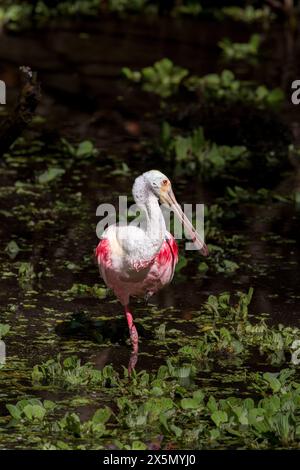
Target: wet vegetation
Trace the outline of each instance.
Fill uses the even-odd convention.
[[[0,449],[269,449],[300,448],[299,204],[299,110],[289,102],[291,81],[297,78],[298,5],[273,8],[271,2],[254,2],[217,8],[210,2],[187,1],[114,0],[42,1],[6,1],[1,4],[0,78],[7,83],[8,106],[0,106],[0,121],[5,122],[15,105],[20,87],[20,58],[35,70],[41,83],[42,97],[32,120],[0,159],[0,250]],[[140,352],[136,370],[128,374],[130,351],[127,327],[120,305],[99,277],[92,253],[96,244],[97,207],[101,202],[117,203],[118,194],[129,195],[134,178],[150,168],[158,168],[170,177],[180,203],[205,203],[205,232],[211,255],[203,261],[196,251],[184,251],[185,240],[179,241],[180,257],[172,284],[148,302],[134,300],[133,310],[140,336]],[[6,346],[6,362],[1,353]]]

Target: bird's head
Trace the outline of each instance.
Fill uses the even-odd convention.
[[[151,170],[136,178],[133,188],[133,193],[136,201],[144,199],[149,192],[153,194],[163,204],[170,208],[182,223],[190,235],[192,240],[196,246],[204,256],[208,256],[208,248],[187,217],[182,210],[176,199],[172,189],[172,186],[169,178],[158,170]]]
[[[166,201],[163,200],[164,195],[171,189],[171,185],[170,181],[166,175],[157,170],[150,170],[142,175],[146,183],[146,184],[150,190],[162,203]]]

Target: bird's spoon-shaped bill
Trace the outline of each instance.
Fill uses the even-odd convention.
[[[209,254],[208,248],[190,221],[184,213],[181,208],[176,199],[172,189],[170,189],[162,194],[161,195],[161,202],[165,203],[172,209],[179,219],[183,224],[187,231],[190,235],[192,240],[195,245],[200,251],[203,256],[208,256]]]

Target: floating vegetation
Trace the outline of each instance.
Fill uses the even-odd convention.
[[[244,43],[239,43],[231,41],[229,38],[225,38],[218,43],[219,46],[222,51],[224,58],[228,60],[244,60],[251,59],[255,58],[258,54],[262,39],[259,34],[253,34],[250,38],[248,42]]]
[[[284,92],[279,88],[270,90],[264,85],[258,85],[254,82],[237,79],[232,71],[227,69],[223,70],[221,74],[212,73],[201,77],[195,75],[191,75],[187,69],[174,65],[171,60],[165,58],[160,61],[156,62],[153,66],[144,68],[140,71],[133,71],[126,67],[122,69],[127,79],[140,84],[143,90],[157,94],[162,98],[168,98],[177,93],[181,85],[191,92],[197,92],[204,98],[208,100],[223,100],[231,102],[241,101],[242,102],[247,102],[260,107],[280,105],[284,98]],[[254,37],[252,46],[247,47],[253,48],[256,43],[258,48],[257,37]],[[234,47],[235,53],[240,47]]]
[[[23,424],[25,425],[31,422],[41,422],[45,419],[46,414],[54,410],[56,404],[51,401],[47,400],[43,402],[35,398],[31,399],[23,399],[16,403],[16,405],[8,404],[7,403],[6,407],[10,414],[12,418],[10,422],[9,421],[9,426],[13,426],[17,424]]]
[[[223,20],[224,16],[234,20],[249,24],[260,23],[267,26],[276,18],[275,13],[279,7],[272,9],[267,4],[261,8],[256,8],[250,4],[244,7],[232,6],[220,8],[202,5],[201,0],[182,0],[175,2],[162,3],[161,0],[65,0],[52,3],[47,0],[40,0],[34,4],[25,0],[19,4],[11,4],[6,0],[1,7],[0,12],[0,19],[2,27],[15,31],[31,27],[33,23],[37,24],[40,28],[46,26],[54,20],[58,20],[62,17],[66,17],[72,19],[100,19],[108,13],[115,15],[143,15],[156,16],[162,13],[171,17],[186,16],[197,18],[201,15],[206,16],[219,20]]]
[[[155,93],[159,95],[163,98],[168,98],[178,91],[179,87],[183,80],[189,73],[187,69],[174,65],[171,59],[165,58],[156,62],[155,62],[153,66],[144,68],[140,71],[131,71],[128,67],[124,67],[122,71],[126,78],[136,83],[141,83],[142,89],[145,91]]]
[[[73,286],[68,290],[65,293],[66,296],[72,298],[80,296],[94,296],[100,299],[104,299],[107,295],[107,289],[101,286],[95,285],[91,287],[87,285],[83,284],[73,284]]]
[[[231,18],[236,21],[239,21],[251,24],[257,22],[268,22],[272,21],[275,17],[274,13],[271,11],[270,7],[266,5],[261,8],[256,8],[252,5],[248,5],[244,7],[233,6],[227,7],[222,7],[222,12],[227,16]]]
[[[0,10],[0,21],[1,25],[11,30],[16,31],[31,27],[34,20],[40,27],[45,25],[54,18],[64,15],[72,17],[79,15],[86,17],[92,16],[95,17],[99,14],[99,0],[76,0],[71,2],[67,0],[58,2],[54,5],[50,6],[47,1],[40,0],[34,4],[25,1],[20,4],[9,5],[9,4],[2,6]]]
[[[196,171],[201,178],[207,180],[215,178],[229,171],[233,172],[235,168],[240,168],[249,166],[249,154],[246,147],[242,146],[235,146],[231,147],[224,145],[218,145],[209,141],[205,138],[203,128],[194,129],[191,135],[184,136],[180,135],[172,136],[172,128],[165,122],[162,127],[161,140],[163,150],[175,164],[177,172],[193,175]]]
[[[81,365],[81,361],[75,356],[62,360],[59,354],[57,360],[51,359],[44,363],[34,366],[32,373],[32,380],[34,383],[39,382],[49,384],[49,383],[68,388],[72,388],[80,386],[100,386],[108,382],[111,384],[116,380],[114,372],[110,366],[105,367],[102,371],[95,370],[92,364],[88,363]]]
[[[9,333],[10,329],[10,326],[9,325],[0,323],[0,340]]]
[[[133,13],[141,12],[147,5],[149,3],[148,0],[108,0],[108,7],[109,11],[122,13],[123,12],[135,12]]]
[[[250,288],[247,294],[240,292],[236,294],[238,301],[233,307],[230,302],[231,298],[230,293],[224,293],[218,296],[210,295],[207,301],[204,305],[204,309],[208,312],[213,314],[215,317],[220,318],[225,314],[227,319],[238,320],[244,320],[244,321],[248,319],[248,308],[251,302],[253,294],[253,288]]]
[[[286,354],[292,351],[292,343],[299,335],[299,328],[267,326],[263,319],[254,323],[250,322],[249,308],[253,294],[251,287],[247,293],[237,292],[235,296],[225,293],[215,296],[211,295],[195,319],[198,330],[197,336],[181,337],[177,350],[155,371],[133,371],[130,377],[126,368],[119,372],[109,365],[99,370],[90,362],[84,363],[76,356],[48,360],[34,366],[30,373],[35,395],[45,388],[55,397],[64,389],[69,394],[81,389],[81,396],[70,401],[58,400],[43,400],[26,396],[15,403],[7,403],[6,407],[9,414],[2,423],[2,429],[14,428],[14,435],[18,436],[20,447],[27,440],[34,449],[106,449],[112,446],[118,449],[151,449],[158,435],[162,436],[157,448],[165,449],[171,441],[176,447],[185,449],[222,448],[224,444],[246,448],[264,449],[274,445],[284,448],[295,448],[299,446],[300,385],[296,370],[288,361]],[[280,363],[274,361],[274,354],[283,353],[281,363],[286,367],[278,371],[249,371],[247,365],[255,350],[266,358],[270,367]],[[84,419],[69,407],[88,406],[95,392],[101,399],[101,407],[96,399],[90,419]],[[165,326],[159,329],[159,342],[164,344],[174,332]],[[226,387],[226,382],[235,384],[237,392],[233,395]],[[215,365],[227,363],[227,367],[220,376]],[[224,386],[215,388],[213,384],[215,380],[221,380]],[[281,334],[282,341],[275,339]],[[4,438],[1,433],[0,446]]]
[[[32,12],[32,8],[30,4],[23,3],[19,5],[8,5],[0,8],[0,23],[2,27],[7,27],[12,30],[19,30],[20,26],[26,24],[30,17]]]
[[[50,168],[38,176],[37,180],[39,184],[47,184],[60,177],[65,173],[65,170],[62,168],[57,168],[53,167],[51,168]]]
[[[172,13],[174,16],[179,15],[196,17],[202,13],[203,12],[203,8],[201,4],[201,2],[196,2],[192,0],[188,0],[185,2],[181,2],[176,6],[175,4],[175,7]]]
[[[142,0],[65,0],[53,3],[46,0],[40,0],[34,4],[25,1],[20,4],[12,5],[5,1],[0,10],[0,22],[2,26],[15,31],[21,30],[32,26],[33,20],[40,27],[44,27],[54,19],[57,20],[62,17],[76,18],[80,17],[84,19],[89,18],[100,18],[107,13],[118,14],[142,14],[157,15],[161,9],[173,16],[183,15],[198,16],[202,11],[201,2],[190,1],[188,0],[175,5],[170,4],[163,8],[160,1]]]
[[[32,263],[28,262],[21,262],[19,263],[18,272],[18,277],[21,282],[28,282],[35,278],[36,276]]]
[[[70,156],[79,159],[84,159],[99,155],[98,154],[98,151],[90,140],[85,140],[81,142],[76,146],[73,145],[64,138],[61,139],[62,148],[63,152],[67,153]]]
[[[49,419],[56,406],[63,407],[49,401],[42,402],[38,399],[22,400],[15,405],[6,405],[11,416],[10,426],[18,426],[26,436],[38,422],[44,439],[36,444],[37,448],[63,448],[76,449],[79,444],[85,448],[107,448],[113,444],[118,448],[128,445],[141,448],[149,448],[159,433],[165,435],[160,447],[164,448],[171,440],[177,447],[188,448],[207,448],[213,443],[214,447],[222,446],[222,440],[226,437],[228,443],[233,442],[242,447],[254,445],[258,448],[266,448],[274,442],[283,447],[298,446],[300,436],[298,431],[299,423],[298,411],[300,406],[299,393],[300,384],[290,380],[294,372],[287,368],[279,373],[257,373],[249,377],[257,394],[262,394],[262,398],[244,398],[240,397],[216,398],[204,387],[200,389],[195,385],[183,386],[182,378],[183,366],[177,370],[171,364],[161,367],[155,375],[144,371],[136,374],[129,380],[127,374],[123,377],[116,373],[113,391],[117,404],[118,410],[116,414],[108,407],[98,409],[90,420],[82,422],[77,413],[67,412],[64,417],[55,421]],[[224,327],[221,332],[222,349],[229,346],[228,333]],[[194,360],[198,357],[190,353],[187,348],[182,348],[180,353]],[[108,384],[101,388],[101,393],[111,393]],[[67,439],[65,446],[61,447],[60,439],[64,435]],[[57,375],[46,365],[46,369],[52,377]],[[67,363],[65,374],[69,367]],[[128,433],[128,428],[134,432]]]
[[[14,259],[18,254],[20,250],[20,248],[17,243],[17,242],[13,240],[9,242],[6,247],[5,250],[11,259]]]
[[[276,106],[282,103],[284,95],[283,91],[279,88],[277,88],[270,90],[264,85],[258,85],[253,82],[238,80],[235,75],[231,70],[223,70],[222,74],[209,74],[203,77],[191,76],[185,81],[185,86],[191,91],[197,91],[203,95],[205,99],[222,100],[231,102],[234,101],[247,102],[259,107],[270,106]]]

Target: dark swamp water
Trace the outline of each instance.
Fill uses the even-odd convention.
[[[299,205],[288,198],[300,191],[300,173],[296,163],[288,160],[288,143],[300,144],[299,109],[289,103],[290,83],[300,75],[299,37],[294,37],[283,27],[275,24],[266,36],[259,67],[239,64],[234,69],[240,76],[254,79],[271,87],[281,86],[287,94],[285,104],[276,119],[259,110],[252,116],[239,110],[213,109],[211,115],[201,115],[189,100],[181,97],[179,125],[186,129],[194,125],[203,125],[209,137],[223,144],[252,143],[258,154],[266,148],[283,147],[284,163],[281,172],[255,175],[251,180],[246,178],[200,183],[196,176],[190,177],[173,174],[172,167],[148,151],[149,142],[157,140],[161,119],[158,99],[131,86],[119,75],[123,66],[140,69],[166,56],[199,76],[224,69],[216,43],[226,35],[237,41],[247,39],[252,29],[233,23],[197,23],[187,20],[130,20],[121,23],[118,19],[71,28],[65,26],[42,32],[1,35],[0,40],[0,76],[7,82],[9,106],[16,98],[19,84],[18,65],[25,64],[36,70],[42,85],[42,100],[37,112],[43,119],[36,119],[22,142],[0,164],[1,239],[0,312],[1,323],[9,324],[12,331],[5,337],[7,361],[0,374],[0,414],[6,416],[5,403],[14,403],[25,395],[70,402],[78,395],[48,387],[32,386],[29,372],[34,365],[60,354],[64,357],[75,354],[84,361],[91,361],[98,370],[111,363],[118,371],[127,366],[130,353],[121,307],[109,292],[103,300],[92,294],[92,286],[102,284],[92,255],[97,242],[95,230],[98,219],[95,215],[97,206],[103,202],[114,202],[119,194],[130,195],[134,176],[153,167],[165,171],[172,179],[175,193],[180,202],[203,202],[209,206],[217,203],[225,213],[218,222],[225,237],[239,236],[242,243],[225,250],[225,256],[240,266],[233,273],[219,272],[208,258],[208,272],[199,271],[200,256],[195,252],[187,255],[188,265],[177,272],[171,284],[148,303],[133,301],[133,309],[141,335],[140,353],[137,369],[156,370],[177,348],[176,340],[165,343],[157,340],[154,330],[165,322],[167,331],[173,328],[180,330],[185,337],[196,335],[197,327],[193,322],[210,294],[254,290],[253,299],[249,308],[252,319],[265,312],[269,324],[299,327],[299,256]],[[237,185],[254,192],[263,187],[282,197],[252,202],[240,202],[233,211],[223,201],[224,187]],[[74,143],[91,139],[99,151],[97,156],[80,160],[58,151],[56,145],[61,136]],[[37,179],[50,166],[64,168],[65,172],[60,179],[47,186],[37,185]],[[91,402],[79,408],[80,416],[87,419],[102,400],[101,392],[93,391],[87,394]],[[25,441],[8,433],[0,433],[0,447],[32,446],[34,441]],[[249,370],[266,370],[265,360],[255,355],[246,363]],[[211,385],[212,389],[231,387],[218,381],[220,366],[216,365]],[[83,294],[68,292],[76,283],[91,287]],[[7,246],[13,239],[21,250],[16,254],[8,253]],[[22,263],[30,263],[34,271],[22,277]],[[124,161],[130,169],[120,170]],[[181,258],[185,255],[181,244]]]

